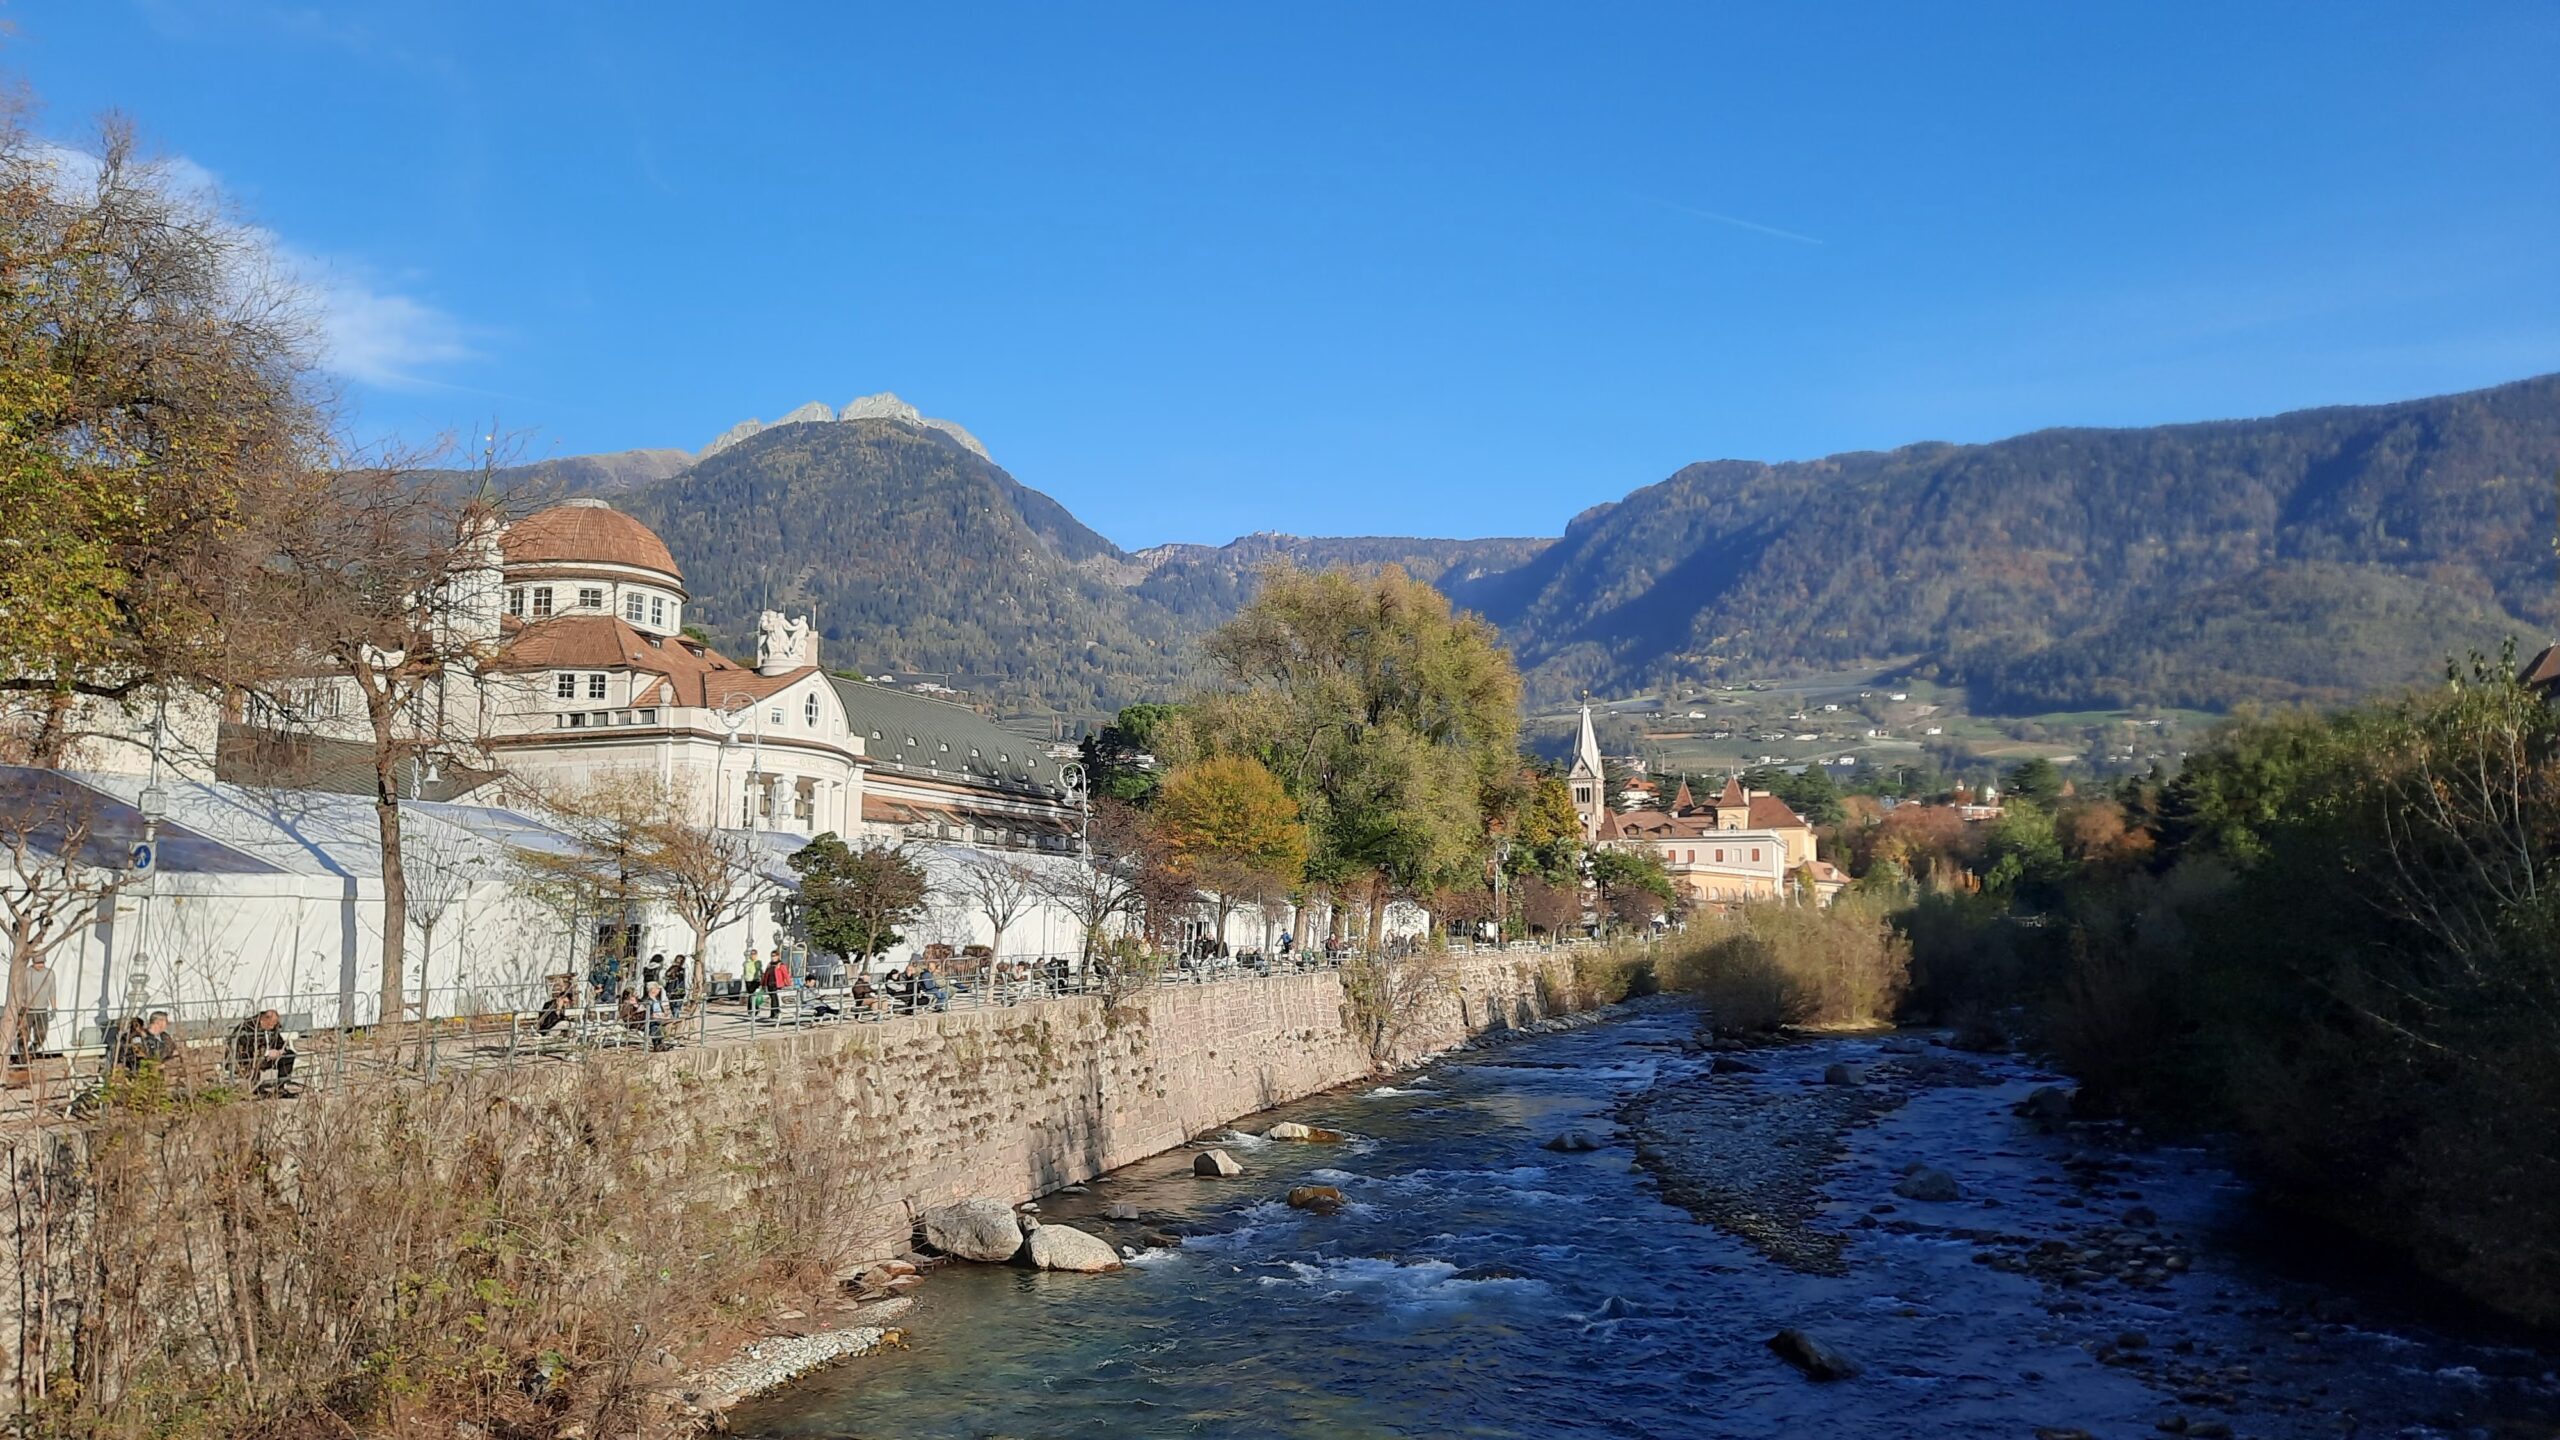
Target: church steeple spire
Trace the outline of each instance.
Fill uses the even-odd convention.
[[[1574,805],[1581,818],[1585,842],[1590,843],[1598,836],[1607,808],[1604,768],[1594,728],[1591,708],[1586,694],[1579,716],[1579,732],[1567,777]]]

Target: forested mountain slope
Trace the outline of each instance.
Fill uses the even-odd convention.
[[[1499,623],[1543,700],[1790,667],[1912,656],[1923,674],[1968,683],[1980,708],[2013,710],[2341,699],[2432,677],[2450,652],[2517,633],[2538,642],[2560,625],[2553,539],[2560,522],[2560,375],[2460,395],[2243,420],[2119,430],[2057,429],[1978,446],[1929,443],[1802,462],[1707,461],[1574,518],[1559,540],[1248,536],[1224,546],[1168,545],[1128,553],[949,434],[892,417],[776,425],[616,497],[669,540],[699,601],[695,613],[734,644],[763,603],[816,609],[831,666],[944,674],[1004,706],[1091,716],[1191,685],[1193,641],[1243,603],[1262,564],[1399,564]],[[573,460],[550,462],[547,479],[592,479]]]
[[[1453,588],[1505,628],[1538,689],[1550,696],[1777,665],[1918,654],[1935,673],[1972,682],[1986,700],[2033,708],[2176,698],[2216,706],[2247,698],[2314,698],[2418,680],[2440,668],[2446,647],[2516,628],[2537,634],[2555,624],[2555,472],[2560,470],[2560,376],[2385,406],[2324,408],[2258,420],[2114,430],[2056,429],[1985,445],[1928,444],[1786,464],[1704,462],[1575,519],[1560,542],[1517,570]]]
[[[1163,607],[1133,600],[1131,562],[1116,546],[948,435],[899,420],[862,420],[776,426],[717,451],[680,475],[628,495],[622,503],[667,538],[697,599],[694,614],[726,639],[750,633],[758,608],[814,609],[822,639],[822,660],[833,668],[949,674],[952,682],[1012,705],[1104,714],[1127,699],[1172,693],[1184,685],[1180,626]]]

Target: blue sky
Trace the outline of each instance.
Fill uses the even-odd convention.
[[[886,389],[973,429],[1008,469],[1126,546],[1279,529],[1302,533],[1537,534],[1698,458],[1787,458],[2071,424],[2135,424],[2427,395],[2560,368],[2560,5],[2524,4],[2081,6],[935,5],[16,0],[0,60],[36,91],[48,134],[76,141],[96,111],[123,108],[156,148],[208,170],[325,293],[350,415],[368,434],[529,430],[528,454],[702,444],[735,420]]]

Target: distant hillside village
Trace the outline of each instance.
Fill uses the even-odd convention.
[[[1580,712],[1580,730],[1566,778],[1587,846],[1633,851],[1653,857],[1694,902],[1717,905],[1787,897],[1793,877],[1804,876],[1819,902],[1826,904],[1850,883],[1847,874],[1819,858],[1813,826],[1777,795],[1745,789],[1738,777],[1730,778],[1711,804],[1698,805],[1684,780],[1666,807],[1609,808],[1604,762],[1587,703]]]

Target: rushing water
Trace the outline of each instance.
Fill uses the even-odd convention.
[[[2040,1427],[2130,1437],[2181,1424],[2197,1435],[2560,1435],[2560,1362],[2523,1344],[2434,1334],[2381,1295],[2279,1270],[2237,1235],[2246,1195],[2206,1154],[2017,1117],[2009,1107],[2049,1078],[2022,1060],[1908,1054],[1873,1038],[1820,1041],[1753,1053],[1759,1073],[1709,1075],[1686,1011],[1664,1004],[1610,1022],[1471,1050],[1381,1086],[1338,1092],[1272,1112],[1355,1136],[1330,1146],[1225,1138],[1247,1174],[1224,1183],[1191,1176],[1188,1152],[1157,1158],[1045,1203],[1044,1214],[1134,1246],[1150,1227],[1187,1236],[1115,1274],[1087,1277],[961,1266],[939,1272],[919,1292],[907,1349],[856,1361],[734,1415],[739,1433],[765,1437],[1301,1436],[2033,1436]],[[1767,1338],[1798,1326],[1863,1363],[1859,1378],[1815,1385],[1770,1354]],[[1899,1199],[1892,1186],[1913,1160],[1948,1169],[1966,1194],[1943,1204]],[[1351,1203],[1332,1217],[1289,1210],[1278,1198],[1299,1183],[1336,1184]],[[1823,1086],[1824,1068],[1841,1060],[1874,1067],[1866,1086]],[[1541,1148],[1570,1126],[1605,1142],[1585,1155]],[[1706,1223],[1667,1203],[1664,1176],[1632,1162],[1637,1141]],[[2116,1253],[2147,1272],[2128,1285],[2092,1271]],[[1140,1222],[1103,1218],[1115,1204],[1146,1212]]]

